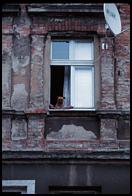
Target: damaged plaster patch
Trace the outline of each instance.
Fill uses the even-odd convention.
[[[12,140],[16,140],[25,139],[27,138],[27,128],[26,121],[23,119],[17,120],[19,119],[16,119],[12,121],[12,123],[11,136]]]
[[[97,138],[95,134],[91,131],[87,131],[87,130],[80,126],[77,126],[72,124],[70,125],[63,125],[61,129],[57,132],[52,132],[48,134],[46,139],[72,139],[83,140],[81,139],[86,140],[90,140],[95,139]]]
[[[14,84],[14,89],[13,94],[11,100],[12,107],[15,109],[24,110],[26,107],[27,103],[27,99],[28,93],[26,92],[25,85],[23,84],[16,84],[15,86]]]
[[[24,37],[23,39],[23,37],[20,39],[19,40],[15,37],[13,41],[14,45],[13,46],[12,61],[12,67],[14,72],[17,72],[29,65],[30,61],[30,41],[29,37]]]
[[[12,63],[13,61],[12,65],[13,69],[14,72],[18,72],[21,68],[25,67],[29,64],[29,60],[30,60],[29,56],[25,56],[17,57],[13,56],[13,60]]]
[[[117,138],[117,120],[115,119],[101,119],[101,123],[100,138],[103,140],[111,140],[109,139],[116,140]]]

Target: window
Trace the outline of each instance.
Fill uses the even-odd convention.
[[[51,49],[51,102],[54,106],[55,105],[57,96],[64,96],[65,98],[64,106],[68,106],[71,105],[75,108],[94,108],[94,66],[93,62],[94,58],[93,45],[93,41],[94,40],[91,39],[87,40],[52,40]]]
[[[35,194],[35,180],[2,180],[2,192],[14,193],[27,194]]]

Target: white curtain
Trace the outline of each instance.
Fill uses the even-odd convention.
[[[64,98],[65,96],[64,102],[64,106],[69,106],[70,104],[70,66],[65,66],[64,71],[64,79],[63,94]]]

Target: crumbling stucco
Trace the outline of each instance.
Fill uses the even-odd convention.
[[[14,38],[14,45],[13,49],[12,62],[12,67],[14,72],[17,72],[21,70],[22,68],[27,66],[28,64],[29,66],[30,60],[30,41],[28,37],[23,37],[25,38],[19,38],[21,39]]]
[[[101,123],[100,134],[100,138],[103,140],[116,140],[117,138],[117,120],[115,119],[101,119]]]
[[[18,39],[21,37],[25,37],[29,35],[30,33],[31,20],[27,13],[26,8],[24,4],[21,4],[20,7],[21,7],[20,11],[21,9],[20,15],[15,18],[14,19],[13,29],[14,33]]]
[[[54,132],[54,131],[50,133],[47,135],[47,139],[67,139],[88,140],[96,139],[96,135],[91,131],[87,131],[87,130],[80,126],[77,126],[72,124],[70,125],[63,125],[61,129],[57,132]]]
[[[43,75],[43,69],[44,53],[43,54],[44,46],[44,36],[32,36],[32,40],[31,57],[31,83],[30,100],[30,107],[43,107],[44,102],[43,93],[44,92],[43,87],[44,80]]]
[[[4,35],[2,38],[2,107],[5,108],[10,107],[10,103],[11,89],[11,68],[12,60],[11,62],[12,48],[12,36],[10,35]]]
[[[27,102],[28,93],[26,92],[25,85],[23,84],[18,84],[14,85],[14,88],[11,100],[11,104],[14,109],[19,110],[24,110],[26,108]]]
[[[3,142],[6,140],[10,140],[10,136],[11,126],[11,118],[9,117],[5,117],[7,118],[2,118],[2,138]]]
[[[27,124],[25,120],[23,119],[14,119],[16,120],[12,120],[12,124],[11,135],[12,140],[16,140],[25,139],[27,138]]]
[[[21,56],[20,58],[18,57],[12,56],[13,58],[13,62],[12,67],[14,72],[17,72],[21,69],[29,64],[29,59],[30,61],[29,56]]]

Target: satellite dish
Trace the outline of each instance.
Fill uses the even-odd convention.
[[[121,33],[121,21],[119,13],[115,4],[113,3],[104,3],[104,13],[105,19],[108,25],[112,32],[116,35],[120,33]]]

